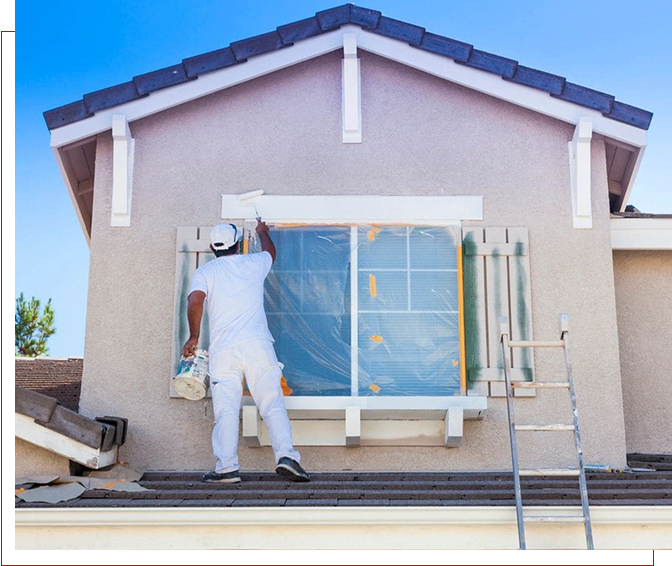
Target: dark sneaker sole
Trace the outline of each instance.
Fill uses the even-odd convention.
[[[235,477],[237,478],[215,479],[202,479],[202,482],[207,483],[238,483],[242,482],[240,477]]]
[[[286,478],[296,482],[310,482],[310,477],[298,474],[291,468],[285,465],[281,464],[276,467],[275,472],[279,475]]]

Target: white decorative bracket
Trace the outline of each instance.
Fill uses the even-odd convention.
[[[569,148],[571,191],[573,218],[573,227],[577,229],[592,229],[591,190],[591,143],[593,130],[591,120],[584,118],[580,118],[575,130],[573,138],[568,144]]]
[[[356,447],[360,445],[361,433],[361,411],[360,407],[353,406],[349,407],[346,407],[345,416],[346,446],[349,447]]]
[[[113,115],[112,120],[113,152],[113,180],[111,226],[130,226],[134,153],[134,140],[131,135],[127,120],[124,115]]]
[[[448,408],[445,419],[445,447],[458,447],[461,443],[463,436],[463,431],[464,411],[463,407],[457,406],[452,406]]]
[[[353,33],[344,33],[343,40],[344,58],[342,64],[342,111],[343,133],[343,143],[362,143],[361,119],[361,100],[360,61],[357,56],[357,36]]]

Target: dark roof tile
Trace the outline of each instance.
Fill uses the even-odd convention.
[[[553,96],[566,101],[575,103],[586,107],[595,109],[604,112],[609,112],[615,99],[614,96],[595,90],[584,87],[570,82],[566,82],[565,87],[561,94],[551,94]]]
[[[278,32],[274,31],[243,40],[231,43],[230,47],[233,51],[235,56],[238,61],[273,51],[279,49],[284,46]]]
[[[134,81],[129,81],[124,83],[86,94],[82,97],[87,108],[91,113],[122,104],[141,97],[137,90]]]
[[[323,31],[320,26],[318,19],[316,17],[312,17],[289,24],[278,27],[277,31],[280,36],[282,43],[286,45],[290,45],[296,41],[298,41],[321,34]]]
[[[238,63],[231,48],[228,47],[185,59],[181,61],[186,71],[187,76],[190,78],[196,77],[197,75],[221,69]]]
[[[421,27],[387,17],[381,16],[379,19],[378,26],[373,31],[382,35],[409,43],[413,45],[419,45],[422,41],[425,30]]]
[[[82,99],[77,101],[45,112],[43,114],[48,127],[51,130],[82,120],[93,115],[87,109]]]
[[[322,30],[325,31],[335,29],[350,22],[350,4],[347,4],[322,11],[317,12],[316,16],[320,25]]]
[[[422,42],[418,47],[422,49],[458,60],[464,62],[468,60],[473,48],[472,45],[428,32],[426,32],[423,37]]]
[[[608,117],[643,129],[648,129],[654,113],[617,101],[614,101],[610,112],[603,114]]]
[[[534,69],[526,66],[518,65],[514,74],[512,77],[505,77],[506,79],[523,85],[528,86],[554,94],[558,95],[562,93],[565,85],[566,79],[563,77]]]
[[[547,92],[560,99],[600,111],[607,117],[647,130],[652,117],[650,112],[615,101],[610,95],[568,82],[562,77],[520,65],[514,60],[475,49],[471,45],[435,34],[425,32],[424,28],[384,16],[378,11],[348,4],[317,12],[313,17],[278,27],[276,31],[235,42],[226,48],[184,59],[182,64],[137,76],[130,82],[85,95],[83,100],[45,112],[44,116],[50,130],[87,118],[94,112],[133,100],[159,89],[179,84],[205,73],[246,61],[250,57],[270,52],[347,24],[359,25],[366,30],[408,43],[427,51],[452,58],[457,62],[481,70],[497,74],[516,83]]]
[[[382,12],[352,5],[350,7],[350,23],[359,25],[365,28],[374,29],[378,27]]]
[[[469,58],[464,64],[482,70],[501,75],[506,78],[512,77],[518,64],[517,61],[479,50],[473,49]],[[461,63],[461,61],[456,62]]]
[[[186,82],[194,79],[186,75],[184,67],[180,64],[175,65],[137,76],[132,79],[135,84],[139,94],[147,94],[160,89]]]

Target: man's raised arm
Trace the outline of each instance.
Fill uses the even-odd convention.
[[[269,228],[267,224],[259,219],[258,218],[257,223],[256,231],[260,239],[262,251],[267,251],[271,256],[274,262],[276,258],[276,249],[274,244],[269,234]]]

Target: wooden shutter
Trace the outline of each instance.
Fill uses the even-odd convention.
[[[463,243],[464,295],[466,358],[468,388],[472,389],[482,382],[503,382],[504,378],[498,316],[509,317],[511,340],[532,340],[532,324],[528,234],[526,228],[464,228],[462,233]],[[511,357],[513,381],[533,380],[533,355],[531,349],[514,348]],[[501,385],[497,385],[498,396],[503,391]],[[496,388],[491,385],[489,394]]]
[[[189,330],[187,316],[187,298],[193,274],[197,268],[214,258],[209,248],[209,243],[210,228],[184,227],[177,227],[176,248],[175,292],[173,338],[172,371],[171,377],[175,374],[179,362],[181,350],[189,335]],[[209,345],[209,329],[207,317],[207,313],[204,312],[199,343],[200,347],[207,349]],[[171,381],[171,396],[178,396],[172,389],[172,378]]]

